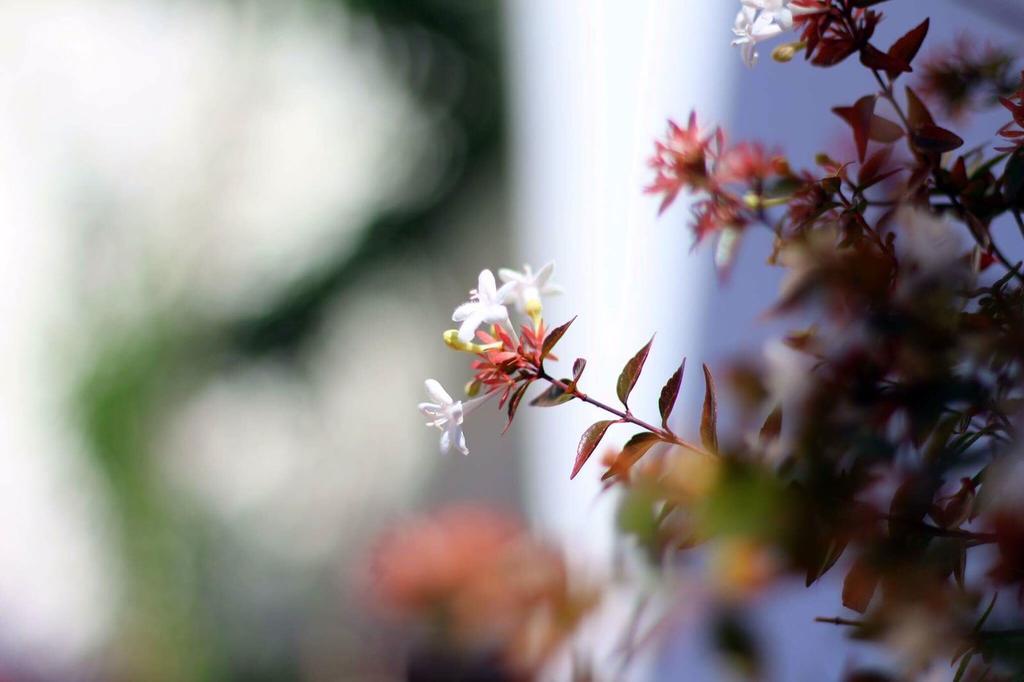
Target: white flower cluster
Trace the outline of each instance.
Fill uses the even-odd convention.
[[[446,343],[460,350],[480,352],[488,348],[472,342],[480,325],[501,325],[514,340],[517,334],[511,322],[507,306],[514,305],[518,311],[528,315],[535,321],[539,320],[542,308],[541,296],[561,293],[561,288],[549,281],[554,270],[554,263],[548,263],[535,273],[527,264],[522,272],[503,268],[498,271],[503,284],[499,289],[492,271],[486,268],[479,275],[477,288],[470,291],[470,301],[457,306],[451,320],[461,323],[458,330],[451,330],[444,335]],[[454,448],[463,454],[469,453],[462,427],[464,417],[494,393],[464,402],[451,397],[439,382],[430,378],[426,382],[426,390],[433,402],[423,402],[417,407],[428,420],[426,425],[442,431],[440,447],[443,454]]]
[[[733,31],[735,37],[731,45],[741,47],[741,55],[746,65],[753,68],[758,59],[757,44],[775,37],[793,28],[795,16],[820,12],[823,8],[811,7],[796,3],[792,0],[741,0],[741,8],[737,15]]]

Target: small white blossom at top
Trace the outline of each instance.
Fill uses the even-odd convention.
[[[501,289],[506,292],[505,303],[514,303],[518,311],[525,314],[533,315],[539,313],[541,309],[541,297],[563,293],[562,288],[549,281],[554,270],[554,262],[549,262],[534,273],[530,265],[524,264],[522,272],[506,268],[498,269],[499,278],[506,284]]]
[[[493,273],[486,268],[479,275],[477,289],[470,291],[470,301],[457,307],[452,316],[453,321],[461,322],[458,334],[459,340],[466,344],[473,340],[476,330],[483,324],[503,324],[511,328],[508,311],[504,304],[515,283],[504,284],[498,291]]]
[[[447,454],[453,447],[466,456],[469,452],[465,435],[462,429],[464,417],[486,397],[477,398],[465,403],[453,400],[437,380],[427,378],[425,385],[428,394],[434,402],[425,402],[419,403],[418,408],[423,415],[428,418],[426,425],[441,430],[440,447],[442,453]]]
[[[794,25],[794,17],[822,12],[826,7],[794,4],[793,0],[741,0],[742,7],[737,15],[733,30],[735,37],[731,45],[741,47],[741,55],[747,66],[753,67],[758,61],[757,45],[761,42],[775,37],[785,31],[791,30]]]
[[[760,16],[766,17],[770,21],[776,23],[781,29],[788,30],[792,28],[793,22],[793,13],[790,0],[741,0],[741,6],[760,12]]]
[[[782,33],[783,29],[776,21],[774,14],[760,10],[744,5],[737,15],[733,31],[736,38],[732,41],[732,45],[741,47],[741,53],[744,63],[749,67],[756,65],[758,58],[757,45]]]

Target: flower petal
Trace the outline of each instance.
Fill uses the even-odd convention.
[[[564,289],[560,285],[554,284],[548,284],[539,290],[542,295],[559,295],[564,293]]]
[[[439,405],[428,402],[422,402],[417,405],[419,410],[424,416],[431,417],[440,416],[443,412],[443,408]]]
[[[468,343],[473,340],[476,330],[485,319],[485,315],[479,312],[475,312],[468,317],[462,324],[459,329],[458,336],[463,343]]]
[[[498,272],[498,277],[504,282],[518,282],[523,280],[523,274],[515,270],[507,268],[501,268]]]
[[[513,302],[516,298],[516,291],[521,285],[521,281],[510,281],[502,285],[502,286],[497,292],[496,296],[498,300],[503,303]]]
[[[481,302],[493,302],[496,298],[496,282],[493,273],[488,269],[484,269],[480,274],[478,280],[478,297]]]
[[[534,277],[534,284],[539,288],[544,286],[550,278],[554,271],[554,262],[552,261],[544,265],[537,273]]]
[[[464,455],[468,455],[469,451],[465,434],[460,428],[457,431],[453,430],[456,438],[456,448]]]
[[[439,382],[434,379],[427,379],[425,382],[425,386],[428,394],[438,403],[442,406],[452,405],[453,401],[449,394],[445,390]]]
[[[480,303],[473,301],[467,302],[460,305],[455,309],[452,316],[452,320],[458,322],[465,320],[476,310],[480,307]]]

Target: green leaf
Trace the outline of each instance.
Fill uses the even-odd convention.
[[[651,347],[654,337],[652,336],[648,343],[635,354],[626,364],[621,372],[617,382],[617,394],[619,399],[623,405],[628,407],[628,398],[636,383],[642,371]]]
[[[575,397],[572,393],[568,393],[560,386],[556,384],[551,384],[546,390],[533,399],[530,403],[531,406],[544,407],[550,407],[560,405],[570,401]],[[570,384],[570,379],[561,379],[561,382],[566,385]]]
[[[700,427],[701,440],[704,447],[712,452],[717,452],[718,448],[717,425],[717,402],[715,384],[710,370],[705,363],[703,369],[706,388]]]
[[[578,448],[577,455],[570,477],[571,480],[577,475],[583,466],[590,457],[610,426],[617,422],[617,420],[604,420],[592,424],[582,435]]]
[[[662,421],[662,427],[669,431],[668,421],[677,399],[685,369],[685,357],[680,366],[670,377],[662,389],[659,398],[659,410]]]
[[[559,341],[576,319],[576,317],[574,317],[564,324],[551,330],[544,339],[541,356],[542,360],[548,356]]]

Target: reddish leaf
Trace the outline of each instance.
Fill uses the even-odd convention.
[[[869,95],[861,98],[851,107],[837,107],[832,110],[850,125],[853,131],[858,153],[858,159],[863,163],[866,153],[873,119],[876,96]]]
[[[874,153],[862,164],[858,173],[858,185],[861,190],[871,187],[890,175],[893,171],[888,172],[883,175],[882,170],[883,166],[888,163],[891,157],[892,151],[892,147],[883,147]]]
[[[507,405],[508,422],[505,427],[502,433],[506,433],[511,426],[516,412],[523,397],[531,382],[529,381],[524,381],[515,391],[512,395]]]
[[[963,139],[950,131],[932,124],[927,124],[915,130],[912,136],[912,141],[915,147],[922,151],[930,153],[943,153],[955,150],[964,144]]]
[[[860,189],[864,190],[868,189],[881,182],[903,171],[903,168],[895,168],[873,178],[868,183],[861,185]]]
[[[628,471],[635,463],[655,445],[663,441],[655,434],[648,432],[643,432],[633,436],[626,444],[616,458],[614,463],[602,477],[604,481],[614,475],[621,475]]]
[[[958,193],[963,192],[966,188],[968,183],[968,179],[966,167],[966,162],[964,156],[959,156],[950,173],[948,184]]]
[[[574,317],[564,324],[551,330],[545,338],[542,347],[541,359],[547,357],[577,317]]]
[[[663,428],[669,429],[668,421],[677,399],[685,369],[685,357],[679,368],[673,373],[664,386],[661,391],[658,404]]]
[[[913,70],[909,66],[918,53],[928,33],[930,25],[930,19],[926,19],[920,25],[910,31],[894,43],[887,53],[892,57],[908,65],[908,70]],[[890,79],[894,79],[899,75],[900,71],[887,71]]]
[[[965,578],[967,554],[967,546],[965,542],[961,540],[956,542],[955,556],[953,566],[953,573],[955,582],[962,591],[965,587]]]
[[[603,437],[610,426],[617,422],[615,420],[607,420],[594,423],[583,433],[577,451],[577,456],[570,477],[571,480],[576,476],[589,458]]]
[[[700,432],[701,440],[705,448],[715,453],[718,449],[717,426],[717,402],[715,384],[710,370],[705,363],[703,369],[705,379],[706,389],[701,419]]]
[[[918,129],[926,125],[935,125],[934,119],[923,102],[913,89],[908,86],[906,87],[907,107],[907,118],[912,130]]]
[[[853,564],[844,581],[842,596],[843,605],[860,613],[865,613],[876,590],[879,580],[878,574],[862,554]]]
[[[780,404],[768,415],[760,431],[760,440],[764,443],[777,439],[781,433],[782,425],[782,407]]]
[[[869,43],[862,48],[860,52],[860,57],[861,63],[871,69],[884,71],[897,74],[912,71],[911,67],[906,61],[887,53],[881,51]]]
[[[812,54],[811,63],[817,66],[828,67],[842,62],[856,51],[857,46],[854,40],[847,35],[840,38],[826,38],[809,40],[807,50],[808,57]],[[816,49],[811,49],[812,42],[816,43]]]
[[[976,216],[972,213],[965,214],[967,224],[975,237],[986,249],[990,249],[992,245],[992,241],[988,226]]]
[[[561,405],[574,399],[574,395],[563,390],[563,388],[555,384],[551,384],[546,390],[536,397],[530,403],[531,406],[546,407]],[[562,379],[561,382],[567,385],[570,383],[570,379]]]
[[[934,497],[941,484],[941,480],[934,477],[918,474],[907,477],[896,490],[890,503],[889,513],[890,517],[889,526],[891,534],[897,534],[905,531],[924,519],[931,509]]]
[[[628,407],[628,398],[636,383],[642,371],[654,339],[653,335],[646,345],[637,352],[635,356],[628,361],[621,372],[617,382],[617,394],[619,399],[624,405]]]
[[[586,366],[587,362],[584,358],[578,358],[574,361],[573,368],[573,373],[572,384],[574,385],[578,382],[582,375]]]
[[[869,135],[871,140],[887,144],[895,142],[902,138],[904,134],[903,128],[898,124],[881,116],[875,115],[872,119]]]

